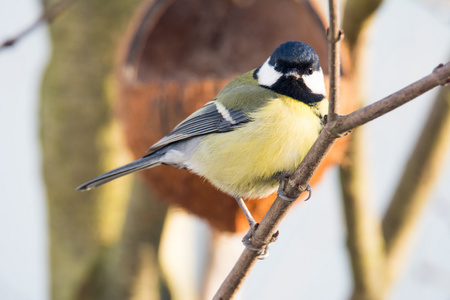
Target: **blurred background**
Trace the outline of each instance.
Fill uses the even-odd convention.
[[[91,192],[75,192],[76,186],[100,173],[141,156],[149,146],[191,112],[208,101],[232,78],[261,64],[279,43],[288,39],[305,40],[320,54],[323,69],[327,69],[325,30],[327,22],[327,1],[194,1],[81,1],[76,1],[56,17],[50,26],[41,26],[10,47],[0,50],[0,299],[210,299],[244,248],[240,241],[247,229],[234,202],[186,172],[160,168],[124,178]],[[270,258],[258,262],[238,294],[237,299],[450,299],[450,217],[449,102],[449,87],[439,87],[352,133],[355,137],[339,144],[314,180],[312,200],[293,207],[280,226],[280,238],[271,247]],[[343,51],[342,111],[350,111],[363,103],[374,102],[423,77],[450,57],[450,2],[443,0],[402,0],[368,1],[364,9],[349,0],[341,3],[346,42]],[[0,43],[20,32],[56,1],[4,0],[0,2]],[[259,201],[251,200],[250,208],[260,219],[274,197]]]

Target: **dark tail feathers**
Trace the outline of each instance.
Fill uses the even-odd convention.
[[[135,161],[121,167],[117,168],[98,176],[76,188],[78,190],[83,191],[91,189],[97,187],[115,179],[131,173],[139,171],[159,165],[161,163],[159,160],[160,156],[153,157],[153,154],[139,159]]]

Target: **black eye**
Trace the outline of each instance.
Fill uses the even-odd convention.
[[[278,66],[278,63],[275,63],[274,65],[274,69],[277,70]]]
[[[313,69],[314,68],[310,67],[309,68],[307,71],[307,72],[309,75],[313,74]]]

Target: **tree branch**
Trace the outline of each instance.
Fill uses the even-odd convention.
[[[352,113],[344,117],[340,117],[335,128],[331,129],[338,133],[342,133],[350,130],[362,125],[391,111],[439,85],[444,85],[450,83],[450,63],[436,67],[431,74],[413,83],[399,91],[376,102]]]
[[[330,87],[328,120],[334,121],[337,115],[338,111],[338,102],[340,82],[340,44],[338,43],[341,39],[343,35],[343,31],[339,29],[338,24],[338,13],[337,2],[334,0],[329,0],[329,10],[330,26],[327,32],[327,37],[329,48],[329,78],[330,82],[329,89]]]
[[[43,23],[50,22],[52,21],[63,12],[72,4],[78,0],[62,0],[52,5],[43,12],[38,19],[34,21],[31,25],[19,33],[14,37],[6,40],[0,44],[0,50],[12,46],[21,39],[34,30]]]

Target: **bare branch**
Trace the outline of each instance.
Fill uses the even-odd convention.
[[[6,40],[0,44],[0,50],[12,46],[21,39],[41,25],[43,23],[50,22],[52,21],[63,12],[66,11],[69,6],[78,0],[61,0],[51,6],[42,13],[38,19],[34,21],[31,25],[19,33],[14,37]]]
[[[339,42],[343,36],[343,32],[339,29],[338,24],[338,19],[337,15],[338,11],[337,4],[335,0],[329,0],[329,10],[330,26],[327,32],[327,36],[329,48],[329,79],[330,77],[329,105],[328,120],[334,121],[337,115],[338,111],[338,102],[340,82],[340,44]]]
[[[387,113],[417,97],[435,87],[439,85],[444,85],[450,82],[450,63],[436,67],[431,74],[415,82],[399,91],[372,104],[343,117],[338,121],[339,125],[332,129],[333,130],[338,133],[342,133],[348,131],[364,124]]]
[[[217,300],[232,299],[235,295],[242,284],[247,277],[251,270],[251,269],[256,262],[259,255],[258,252],[252,251],[245,248],[238,260],[235,264],[233,268],[220,287],[213,299],[213,300]]]
[[[318,167],[321,161],[336,139],[350,130],[362,125],[408,102],[414,98],[439,85],[444,84],[450,80],[450,62],[444,66],[440,66],[433,71],[433,73],[395,93],[371,105],[346,116],[337,116],[336,121],[329,121],[310,150],[297,169],[291,177],[286,185],[285,190],[286,195],[290,197],[294,196],[297,197],[304,191],[312,175]],[[259,253],[245,249],[232,271],[223,283],[215,296],[215,299],[229,299],[234,295],[254,264],[257,258]],[[255,238],[252,247],[259,248],[266,243],[271,240],[275,229],[282,219],[286,214],[292,203],[277,197],[277,198],[265,216],[254,234]]]

